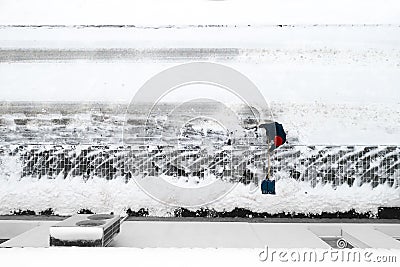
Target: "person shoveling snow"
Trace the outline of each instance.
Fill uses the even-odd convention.
[[[266,130],[266,134],[268,139],[268,144],[272,140],[273,140],[273,144],[272,142],[270,149],[269,147],[269,152],[271,152],[286,142],[286,134],[283,127],[281,123],[275,122],[270,122],[268,123],[261,124],[260,123],[259,128],[263,128]]]
[[[259,128],[264,128],[266,131],[268,145],[268,147],[272,139],[274,141],[268,149],[268,165],[271,165],[270,164],[270,155],[269,153],[273,152],[275,149],[282,145],[286,142],[286,134],[283,127],[281,123],[275,122],[271,122],[267,123],[261,124],[260,123]],[[263,180],[261,184],[261,188],[262,194],[275,194],[275,180],[271,180],[270,177],[270,167],[268,166],[268,172],[265,179]]]

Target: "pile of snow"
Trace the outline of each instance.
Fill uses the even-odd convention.
[[[112,180],[107,180],[96,177],[85,181],[80,177],[64,179],[60,177],[52,179],[25,177],[20,180],[12,178],[6,179],[2,178],[0,185],[0,214],[8,214],[14,210],[31,210],[38,212],[51,208],[59,215],[71,215],[82,209],[89,209],[96,213],[108,213],[125,214],[127,209],[136,210],[147,208],[150,216],[173,216],[175,207],[161,204],[142,191],[132,179],[127,184],[123,177]],[[252,193],[253,187],[239,183],[224,197],[218,201],[203,207],[220,211],[229,211],[237,207],[250,209],[255,212],[267,212],[272,214],[281,212],[304,213],[314,213],[344,211],[353,209],[357,212],[370,212],[376,215],[378,206],[390,204],[400,198],[400,187],[391,187],[386,184],[381,184],[374,188],[367,184],[360,186],[350,186],[343,184],[334,188],[329,184],[312,187],[309,183],[281,177],[276,186],[276,195],[262,195],[259,190]]]
[[[207,186],[213,183],[217,180],[220,179],[214,175],[210,173],[209,173],[204,176],[204,177],[200,178],[196,176],[189,177],[181,176],[175,176],[165,175],[163,174],[158,177],[162,179],[163,179],[169,183],[177,186],[183,188],[198,188]]]

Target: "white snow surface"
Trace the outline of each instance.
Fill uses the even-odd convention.
[[[300,103],[272,102],[271,106],[276,120],[283,124],[290,143],[298,144],[343,145],[398,145],[400,138],[400,104],[367,103],[363,104],[347,103],[320,103],[322,102]]]
[[[11,177],[7,179],[2,179],[0,186],[0,214],[8,214],[14,210],[32,210],[38,212],[51,208],[59,215],[71,215],[82,209],[89,209],[96,213],[108,213],[125,214],[126,209],[137,210],[147,207],[151,216],[173,216],[174,207],[159,203],[141,190],[132,179],[127,184],[122,177],[112,180],[107,180],[96,177],[85,182],[79,177],[65,179],[61,178],[53,179],[25,177],[19,180]],[[316,213],[354,210],[358,212],[370,212],[375,215],[379,206],[390,204],[400,198],[400,188],[390,187],[384,183],[373,188],[368,184],[350,187],[346,184],[333,188],[331,184],[318,185],[314,188],[308,183],[285,178],[285,174],[281,174],[281,179],[277,181],[276,195],[262,195],[258,189],[255,193],[251,193],[252,187],[240,183],[224,197],[218,201],[208,205],[202,206],[219,211],[229,211],[237,207],[246,208],[256,212],[278,213],[282,212],[305,213]],[[193,207],[194,211],[199,207]]]
[[[162,174],[158,178],[163,179],[169,183],[177,186],[183,188],[199,188],[204,187],[211,184],[217,180],[219,179],[214,175],[210,174],[206,174],[203,179],[196,176],[191,177],[187,177],[171,176]]]
[[[368,26],[356,25],[298,25],[285,27],[272,26],[230,27],[194,27],[150,29],[146,28],[84,28],[64,27],[58,28],[0,27],[0,46],[3,50],[4,64],[0,64],[0,101],[118,101],[129,102],[140,87],[154,75],[167,68],[192,61],[210,61],[226,65],[235,69],[248,77],[259,89],[268,101],[307,103],[316,101],[324,103],[399,103],[397,85],[400,81],[399,69],[400,63],[400,27],[396,25],[372,25]],[[136,49],[143,52],[131,57],[103,58],[100,50],[95,60],[89,55],[85,55],[85,51],[94,49],[117,49],[116,54],[126,53],[118,49]],[[38,64],[33,49],[73,50],[82,51],[81,59],[70,59],[68,54],[55,60],[49,60],[54,54],[44,52]],[[20,49],[33,57],[22,64],[13,57],[7,57],[7,50]],[[199,49],[221,49],[199,57]],[[170,48],[172,55],[167,57]]]
[[[62,240],[66,240],[70,241],[77,240],[98,240],[102,238],[103,236],[103,229],[100,227],[50,227],[49,230],[50,236],[57,239]]]
[[[310,145],[399,145],[400,135],[400,103],[366,103],[333,103],[317,101],[307,103],[283,101],[272,101],[270,105],[273,116],[276,121],[282,123],[287,134],[289,144]],[[123,129],[123,114],[116,115],[119,119],[111,119],[101,123],[94,122],[91,114],[84,114],[80,113],[63,117],[71,120],[66,124],[64,129],[52,123],[49,118],[57,116],[50,114],[44,119],[40,116],[15,113],[10,112],[9,114],[0,114],[0,120],[4,124],[0,127],[4,130],[0,135],[12,139],[14,144],[20,143],[24,144],[28,141],[26,135],[22,135],[24,127],[16,125],[15,120],[29,119],[25,129],[30,132],[34,142],[43,142],[50,143],[57,139],[65,139],[78,141],[84,139],[88,141],[103,137],[110,143],[116,143],[121,142]],[[195,141],[200,144],[206,141],[206,136]],[[207,126],[207,129],[222,130],[217,127],[212,128]],[[228,121],[227,126],[233,125]]]
[[[0,28],[0,48],[5,49],[62,49],[135,48],[149,51],[146,57],[107,61],[107,59],[57,60],[30,61],[22,63],[11,61],[0,64],[0,101],[129,101],[137,90],[151,77],[166,68],[189,61],[191,57],[166,59],[158,54],[158,49],[169,48],[234,48],[243,49],[232,57],[201,59],[227,65],[241,72],[255,83],[272,107],[272,111],[279,122],[283,123],[288,132],[288,138],[297,138],[296,143],[309,145],[322,144],[369,144],[374,145],[391,144],[398,145],[400,134],[399,94],[400,74],[400,33],[398,4],[391,0],[389,4],[370,5],[373,1],[355,1],[349,6],[358,8],[357,17],[349,9],[338,8],[344,13],[341,19],[332,20],[332,6],[339,8],[335,0],[330,5],[320,2],[318,7],[326,7],[317,20],[303,20],[303,23],[396,23],[392,25],[364,26],[338,25],[334,26],[254,27],[243,26],[247,20],[242,17],[237,20],[242,27],[192,27],[151,29],[141,28],[82,29],[76,28]],[[108,181],[98,177],[84,181],[81,177],[52,179],[22,178],[17,174],[10,177],[0,177],[0,214],[8,214],[16,209],[41,211],[51,208],[59,215],[70,215],[86,207],[97,213],[104,212],[124,214],[127,209],[137,210],[146,207],[153,216],[171,216],[175,208],[161,204],[147,195],[132,180],[126,184],[123,178]],[[219,201],[207,206],[218,211],[231,210],[236,207],[248,208],[253,211],[274,213],[281,212],[319,213],[323,211],[347,211],[352,208],[359,212],[378,212],[376,207],[397,202],[400,197],[400,189],[383,184],[373,188],[368,184],[350,187],[344,184],[334,188],[329,184],[312,188],[307,182],[295,181],[285,173],[277,182],[277,195],[263,195],[258,191],[252,195],[250,186],[239,184],[227,195]],[[69,19],[51,12],[39,19],[31,12],[25,13],[6,4],[0,8],[0,24],[17,24],[18,19],[24,23],[33,24],[45,24],[49,21],[64,23]],[[156,14],[163,13],[164,3],[153,16],[147,16],[145,12],[136,9],[137,18],[126,8],[127,14],[147,25],[150,19],[157,24],[198,24],[199,16],[179,22],[180,17],[169,20]],[[267,13],[275,9],[259,9],[252,22],[256,24],[269,24],[277,21],[278,12],[271,20]],[[91,118],[78,117],[71,127],[85,127],[85,121]],[[5,127],[14,128],[13,115],[6,115],[4,122]],[[288,19],[294,13],[299,13],[299,9],[291,9],[284,18]],[[86,21],[80,12],[80,24],[89,24],[94,21]],[[17,168],[11,159],[6,169]],[[216,16],[221,8],[207,10]],[[13,11],[17,10],[20,17],[12,17]],[[121,16],[121,21],[126,22],[127,16]],[[207,9],[200,9],[195,12],[200,14]],[[99,14],[107,22],[111,20]],[[28,1],[21,1],[22,6]]]
[[[53,24],[60,25],[92,25],[96,24],[105,25],[174,25],[206,25],[275,24],[316,24],[343,23],[354,24],[399,23],[399,5],[397,0],[387,0],[383,2],[378,0],[331,0],[322,1],[316,0],[300,0],[296,1],[288,0],[273,1],[269,0],[238,0],[222,1],[186,0],[118,0],[110,1],[88,0],[61,0],[57,1],[45,0],[40,0],[33,2],[28,0],[10,1],[2,0],[0,11],[0,24],[7,25],[49,25]]]

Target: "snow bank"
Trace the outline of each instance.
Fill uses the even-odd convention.
[[[11,179],[2,179],[0,186],[0,214],[8,214],[14,210],[32,210],[38,212],[51,208],[59,215],[71,215],[84,208],[89,209],[96,213],[108,213],[125,214],[127,209],[136,210],[147,208],[150,216],[172,216],[175,208],[160,203],[147,195],[131,179],[127,184],[123,177],[113,180],[108,180],[96,178],[85,181],[79,177],[63,179],[62,178],[52,179],[25,177],[21,180]],[[392,203],[400,198],[400,188],[390,187],[384,183],[373,188],[368,184],[350,187],[346,183],[335,188],[329,184],[312,187],[309,183],[287,178],[282,178],[277,182],[276,195],[263,195],[258,191],[251,194],[252,186],[239,183],[229,194],[220,200],[204,207],[218,211],[229,211],[237,207],[250,209],[255,212],[267,212],[272,214],[281,212],[304,213],[314,213],[344,211],[353,209],[357,212],[370,212],[375,214],[379,206]]]

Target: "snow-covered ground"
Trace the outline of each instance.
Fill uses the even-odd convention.
[[[149,1],[135,0],[116,0],[111,2],[91,0],[64,0],[55,2],[50,0],[39,0],[34,3],[28,0],[21,0],[16,3],[12,1],[1,1],[0,24],[7,25],[125,25],[151,25],[155,26],[164,25],[228,25],[303,24],[356,24],[399,23],[399,8],[397,0],[385,0],[383,5],[380,0],[337,0],[333,1],[303,0],[299,1],[285,0],[278,1],[268,0],[250,0],[246,1],[236,0],[227,1],[179,0],[153,0]]]
[[[282,102],[272,101],[270,105],[272,113],[275,119],[284,125],[290,144],[311,145],[398,145],[400,137],[400,103],[333,103],[316,101],[308,103],[294,102]],[[118,144],[122,142],[122,135],[126,119],[124,113],[127,103],[86,103],[82,104],[78,102],[70,103],[47,103],[39,102],[35,104],[25,103],[14,104],[9,102],[0,102],[0,143],[5,144],[44,143],[64,143],[75,144],[79,143],[92,144],[100,143]],[[145,122],[145,115],[138,112],[131,121],[140,124]],[[157,115],[156,120],[161,122],[170,120],[166,115]],[[223,120],[222,124],[227,124]]]
[[[398,87],[400,83],[400,28],[396,25],[352,25],[245,26],[209,27],[190,26],[151,28],[141,27],[104,28],[88,27],[1,27],[0,80],[0,101],[103,101],[128,103],[137,91],[150,77],[167,68],[190,61],[212,61],[232,67],[245,75],[254,82],[267,101],[271,103],[273,115],[285,125],[291,136],[301,144],[397,144],[400,137]],[[6,114],[4,118],[6,123],[14,117],[18,118],[21,114]],[[76,124],[88,117],[81,114],[76,119]],[[6,127],[14,127],[12,121]],[[72,131],[75,125],[69,124]]]
[[[384,144],[399,145],[400,129],[400,107],[398,87],[400,83],[400,28],[396,25],[320,25],[284,26],[242,26],[236,27],[199,27],[195,26],[150,28],[142,27],[103,28],[85,27],[0,27],[1,38],[0,43],[0,100],[5,101],[5,112],[2,116],[2,130],[8,136],[24,136],[26,128],[35,132],[37,136],[46,137],[46,124],[52,120],[60,121],[59,113],[35,116],[34,122],[46,123],[39,128],[35,123],[22,126],[30,114],[7,112],[7,104],[11,101],[106,101],[128,103],[137,91],[150,77],[167,68],[191,61],[207,61],[220,63],[232,67],[245,75],[254,82],[271,106],[272,113],[287,129],[290,143],[310,145],[352,145],[357,144],[380,145]],[[40,179],[25,177],[22,179],[4,179],[0,186],[1,213],[8,213],[15,208],[41,211],[52,207],[58,214],[71,214],[82,208],[88,208],[96,212],[115,212],[122,213],[129,208],[135,210],[147,206],[151,215],[169,216],[173,212],[172,208],[158,203],[140,190],[132,180],[126,184],[122,178],[108,181],[103,179],[91,179],[85,182],[79,177],[68,179]],[[297,212],[346,211],[354,207],[355,211],[376,213],[377,206],[393,203],[399,197],[399,189],[383,184],[373,188],[368,184],[350,187],[346,183],[334,188],[329,185],[312,187],[308,183],[294,180],[285,176],[280,179],[276,196],[264,196],[259,193],[251,194],[249,188],[240,183],[224,199],[208,206],[220,211],[232,209],[237,206],[265,212]],[[89,132],[87,126],[95,116],[77,114],[68,124],[67,131],[85,134]],[[119,133],[113,125],[110,130],[115,130],[113,138]],[[120,112],[114,119],[123,118]],[[16,117],[22,125],[17,127]]]
[[[349,103],[327,103],[315,102],[307,104],[297,103],[273,102],[271,106],[276,119],[284,125],[288,135],[293,139],[292,143],[304,144],[305,145],[319,144],[336,145],[340,144],[347,145],[353,145],[358,144],[363,145],[398,145],[400,140],[400,103],[395,104],[374,102],[361,104]]]

